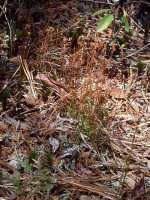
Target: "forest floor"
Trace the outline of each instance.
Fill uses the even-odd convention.
[[[99,1],[64,1],[25,1],[15,1],[4,1],[1,5],[0,22],[0,200],[79,200],[141,200],[150,199],[150,64],[150,43],[145,42],[144,30],[141,24],[134,19],[135,9],[125,5],[118,13],[116,4]],[[108,12],[115,14],[115,22],[102,32],[97,31],[97,22]],[[129,23],[123,24],[120,20],[120,12],[127,16]]]

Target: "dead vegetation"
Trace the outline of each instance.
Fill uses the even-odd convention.
[[[150,120],[150,89],[149,76],[150,72],[149,65],[150,60],[149,43],[144,44],[148,39],[147,34],[145,39],[143,27],[130,16],[131,10],[129,6],[124,7],[128,15],[132,31],[131,35],[126,32],[124,26],[119,24],[119,14],[116,18],[116,22],[105,31],[101,33],[96,32],[96,26],[99,16],[92,14],[98,11],[103,11],[109,8],[113,9],[113,2],[109,5],[106,1],[102,4],[88,1],[51,1],[47,2],[41,1],[37,3],[33,1],[14,1],[10,2],[4,1],[1,5],[1,15],[2,27],[0,35],[0,99],[1,103],[0,120],[0,199],[19,200],[45,199],[58,200],[74,199],[87,200],[109,199],[114,200],[142,200],[149,199],[150,193],[150,146],[149,142]],[[114,27],[118,27],[115,33]]]

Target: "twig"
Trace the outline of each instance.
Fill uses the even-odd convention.
[[[82,0],[82,2],[87,2],[97,4],[103,4],[110,5],[114,5],[114,3],[111,3],[107,1],[107,2],[98,1],[90,0]]]
[[[5,19],[7,23],[9,30],[9,34],[10,46],[11,54],[12,52],[12,45],[13,47],[12,42],[12,31],[11,26],[7,17],[5,10],[7,2],[7,0],[5,1],[3,6],[0,6],[0,8],[2,12],[1,11],[0,18],[2,13],[3,14],[4,14]]]
[[[148,47],[150,46],[150,43],[148,43],[148,44],[136,51],[126,56],[126,58],[132,57],[132,56],[137,54],[138,53],[142,51]]]
[[[1,7],[1,11],[0,16],[1,17],[3,13],[3,10],[5,10],[7,4],[7,0],[5,0],[4,4],[2,5],[4,6],[0,6]]]

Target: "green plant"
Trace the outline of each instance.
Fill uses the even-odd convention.
[[[3,89],[0,93],[0,101],[2,102],[2,106],[3,110],[6,110],[7,104],[8,97],[9,99],[11,95],[10,93],[10,89],[7,87]]]
[[[33,169],[31,164],[30,164],[28,160],[24,160],[20,161],[20,164],[23,169],[26,173],[31,173]]]
[[[34,151],[31,151],[29,158],[29,160],[34,161],[32,160],[37,160],[39,155],[37,151],[36,150],[32,150]]]
[[[18,171],[15,175],[11,176],[10,181],[19,193],[20,190],[21,191],[22,184],[21,179],[20,173]]]
[[[114,16],[111,14],[107,14],[109,15],[105,15],[102,19],[97,22],[97,29],[96,27],[97,32],[102,32],[108,28],[112,23],[114,19]]]
[[[96,15],[101,15],[99,16],[103,15],[104,14],[105,15],[99,20],[98,20],[96,28],[97,32],[101,32],[105,31],[108,27],[112,25],[112,23],[114,20],[114,16],[111,12],[110,14],[110,10],[108,9],[106,10],[98,11],[95,13],[93,14]],[[131,33],[131,27],[128,20],[127,13],[124,9],[123,12],[123,13],[119,19],[120,20],[120,24],[122,25],[127,33]],[[106,13],[107,11],[107,14],[105,14],[103,13]]]

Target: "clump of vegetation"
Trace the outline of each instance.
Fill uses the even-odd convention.
[[[6,36],[0,34],[0,64],[2,68],[0,72],[0,158],[0,195],[5,199],[59,199],[63,200],[68,199],[127,199],[145,199],[149,194],[149,112],[149,50],[147,51],[149,44],[145,44],[145,35],[148,40],[148,32],[144,33],[144,29],[148,31],[144,22],[147,18],[147,8],[143,15],[140,6],[143,8],[144,1],[135,5],[133,1],[129,4],[124,1],[106,1],[102,2],[78,1],[19,1],[13,0],[12,2],[3,0],[0,15],[2,31]],[[135,21],[135,16],[142,18],[143,27]]]

